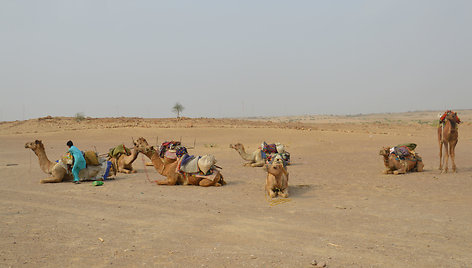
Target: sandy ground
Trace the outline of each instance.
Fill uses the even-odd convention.
[[[74,123],[73,119],[58,118],[0,123],[0,267],[137,267],[146,266],[169,267],[313,267],[312,262],[327,263],[328,267],[472,267],[472,159],[472,124],[461,124],[456,160],[458,173],[440,174],[438,170],[438,148],[435,127],[431,125],[437,112],[424,115],[381,115],[376,117],[336,118],[279,118],[266,122],[259,119],[255,121],[188,119],[177,122],[170,120],[117,119],[97,120],[90,119]],[[96,149],[102,153],[120,143],[131,144],[131,138],[142,136],[154,144],[157,135],[160,141],[181,138],[185,144],[191,146],[196,138],[196,147],[190,154],[215,154],[228,185],[221,187],[204,188],[193,186],[158,186],[147,181],[162,178],[153,168],[144,166],[145,159],[140,155],[134,164],[139,173],[128,175],[122,174],[100,187],[95,187],[89,182],[76,185],[69,182],[54,184],[39,184],[40,179],[47,177],[40,169],[34,152],[24,148],[25,142],[41,139],[51,160],[57,159],[66,149],[65,142],[70,139],[82,150]],[[230,143],[242,142],[248,151],[254,150],[263,141],[285,143],[292,156],[293,164],[289,168],[290,199],[282,203],[270,202],[264,193],[265,173],[261,168],[243,167],[244,162],[236,152],[228,147]],[[425,164],[425,172],[397,176],[382,174],[383,164],[378,152],[381,147],[406,142],[416,142]],[[464,112],[463,121],[472,114]]]

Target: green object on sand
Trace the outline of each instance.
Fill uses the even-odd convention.
[[[417,146],[417,144],[413,143],[407,143],[403,144],[400,144],[395,147],[400,147],[404,146],[409,148],[411,150],[415,150],[415,149]]]
[[[105,183],[102,181],[95,181],[91,184],[94,186],[101,186]]]

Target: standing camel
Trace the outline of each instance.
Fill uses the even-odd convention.
[[[438,129],[439,155],[440,159],[440,163],[439,170],[443,171],[443,163],[445,167],[443,172],[448,173],[448,160],[450,155],[452,162],[452,168],[453,172],[456,172],[455,155],[455,148],[458,141],[458,128],[457,126],[460,121],[458,119],[457,114],[451,111],[447,111],[444,119],[444,123],[441,123]],[[442,154],[443,146],[444,144],[445,152],[444,158]]]

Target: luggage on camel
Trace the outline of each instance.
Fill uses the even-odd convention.
[[[416,154],[414,150],[418,146],[414,143],[406,143],[404,144],[400,144],[394,147],[390,148],[390,154],[391,154],[395,155],[397,159],[402,160],[406,160],[404,159],[409,158],[412,160],[416,159],[421,160]]]
[[[127,148],[126,148],[124,144],[122,144],[110,149],[108,154],[109,158],[119,158],[122,154],[131,155],[131,150]]]
[[[268,144],[264,141],[261,146],[261,150],[265,153],[268,154],[276,153],[280,153],[280,154],[285,152],[284,145],[280,143],[270,144]]]
[[[186,154],[180,158],[179,162],[177,166],[177,172],[182,173],[193,175],[208,176],[212,174],[219,168],[215,165],[217,161],[213,155],[196,156]]]
[[[395,147],[403,147],[401,146],[407,147],[412,151],[414,151],[417,146],[417,144],[413,143],[407,143],[403,144],[400,144]]]
[[[290,153],[285,151],[284,145],[280,143],[270,144],[265,143],[267,142],[263,142],[261,146],[261,154],[263,159],[266,159],[266,163],[271,163],[272,159],[278,155],[280,155],[284,161],[284,166],[290,164]]]
[[[86,163],[87,166],[92,165],[92,166],[96,166],[100,165],[97,154],[93,151],[86,151],[82,154],[84,154],[84,156]]]

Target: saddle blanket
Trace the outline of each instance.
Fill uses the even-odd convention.
[[[131,155],[131,150],[125,147],[126,146],[122,144],[115,147],[116,148],[111,148],[108,153],[109,157],[113,158],[117,158],[122,154]]]

